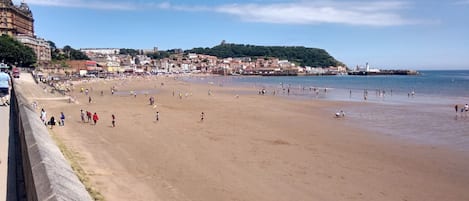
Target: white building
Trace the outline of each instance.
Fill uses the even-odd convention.
[[[22,34],[20,34],[16,36],[17,40],[27,46],[33,49],[33,50],[36,54],[38,63],[39,62],[46,62],[51,61],[51,51],[50,44],[45,40],[41,38],[36,38],[38,37]]]
[[[83,48],[79,50],[85,53],[93,53],[97,54],[112,55],[118,54],[120,53],[120,49],[118,48]]]

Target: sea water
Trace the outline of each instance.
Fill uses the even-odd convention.
[[[266,95],[273,95],[274,91],[276,96],[281,96],[314,100],[326,100],[364,102],[358,106],[339,106],[331,109],[331,118],[336,111],[345,110],[347,123],[383,134],[398,137],[418,143],[444,146],[469,153],[469,113],[456,112],[453,106],[457,105],[460,110],[465,104],[469,104],[469,70],[461,70],[459,71],[421,71],[419,75],[411,76],[394,75],[378,76],[307,76],[285,77],[251,77],[247,76],[215,77],[205,78],[199,81],[220,85],[240,85],[254,88],[259,91],[266,90]]]

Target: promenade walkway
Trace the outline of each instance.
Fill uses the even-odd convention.
[[[15,114],[10,112],[10,106],[0,106],[0,167],[0,200],[14,201],[19,200],[17,193],[18,182],[21,182],[21,179],[17,180],[17,166],[18,160],[21,161],[19,157],[17,161],[16,139],[14,133],[13,123],[10,119],[11,115]]]
[[[18,201],[25,200],[25,196],[23,182],[23,176],[21,170],[22,169],[21,162],[21,154],[18,145],[19,143],[17,133],[16,135],[12,116],[17,114],[10,106],[0,106],[0,201]],[[23,90],[31,96],[39,99],[47,96],[47,93],[40,89],[35,83],[31,74],[26,73],[22,73],[19,79],[15,79],[15,83],[23,86]]]
[[[10,130],[9,127],[9,119],[10,111],[9,113],[10,108],[5,106],[0,106],[0,161],[1,159],[0,168],[0,200],[6,199],[7,184],[8,166],[8,152],[9,144],[8,142]]]

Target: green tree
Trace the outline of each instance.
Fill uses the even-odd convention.
[[[127,49],[123,48],[122,50],[121,48],[119,54],[126,55],[130,55],[134,57],[137,55],[139,55],[140,52],[138,50],[132,49]]]
[[[171,54],[172,53],[170,53],[166,51],[159,51],[155,53],[148,53],[147,56],[153,59],[158,59],[169,58]]]
[[[11,65],[14,65],[31,66],[36,63],[37,59],[36,55],[32,49],[31,48],[24,45],[18,41],[7,35],[4,35],[0,36],[0,61]]]
[[[54,51],[56,55],[54,58],[54,53],[53,55],[53,59],[55,58],[55,59],[56,61],[67,60],[89,60],[89,57],[84,53],[80,51],[75,49],[68,45],[67,45],[62,48],[62,51],[61,51],[57,49]]]
[[[196,48],[186,51],[186,53],[192,53],[205,54],[219,57],[223,58],[232,57],[250,57],[254,59],[265,57],[273,57],[281,59],[286,59],[294,63],[304,66],[321,67],[336,66],[345,65],[328,54],[326,50],[315,48],[309,48],[298,46],[287,47],[283,46],[264,46],[246,45],[223,43],[223,44],[210,48]]]
[[[63,60],[65,58],[60,54],[60,50],[56,47],[56,44],[52,41],[46,41],[49,43],[51,50],[51,57],[53,61],[59,60]]]

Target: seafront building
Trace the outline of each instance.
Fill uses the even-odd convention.
[[[18,6],[14,5],[11,0],[0,0],[0,34],[6,34],[11,36],[15,36],[19,34],[22,34],[30,36],[34,36],[34,21],[32,13],[27,4],[23,2]]]
[[[25,45],[33,49],[33,50],[36,54],[38,63],[46,63],[51,61],[51,48],[49,43],[44,39],[24,34],[20,34],[15,36],[16,39]]]
[[[120,49],[118,48],[81,48],[80,51],[81,51],[88,55],[89,54],[106,55],[118,55],[120,53]]]
[[[269,58],[260,58],[254,59],[249,57],[231,58],[218,58],[214,56],[192,53],[188,53],[176,52],[168,57],[160,59],[152,59],[143,53],[138,55],[116,54],[119,49],[105,48],[89,48],[81,50],[92,60],[97,62],[98,66],[103,67],[107,72],[114,73],[166,73],[170,74],[187,73],[208,73],[224,75],[277,75],[320,74],[342,74],[347,72],[347,67],[331,67],[317,68],[298,66],[294,63],[287,60],[282,60],[273,57]],[[137,52],[142,53],[139,49]]]
[[[17,39],[18,41],[31,48],[35,51],[37,57],[37,61],[40,65],[49,63],[51,60],[51,48],[48,42],[44,39],[36,37],[34,33],[34,20],[32,12],[29,7],[25,2],[21,2],[19,6],[14,5],[11,0],[0,0],[0,35],[6,34]]]

